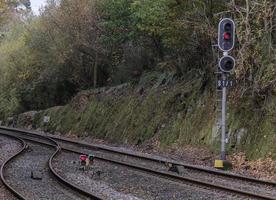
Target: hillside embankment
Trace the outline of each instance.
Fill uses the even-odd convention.
[[[76,135],[81,137],[90,136],[94,138],[105,140],[112,143],[120,144],[141,145],[146,143],[151,144],[154,148],[163,149],[172,146],[180,146],[191,145],[199,147],[206,147],[215,153],[219,154],[220,136],[220,130],[217,124],[217,114],[214,94],[203,87],[202,82],[191,81],[187,82],[181,82],[164,86],[140,87],[134,87],[128,84],[115,87],[109,87],[86,91],[82,91],[73,98],[70,103],[64,106],[55,107],[40,111],[35,111],[22,114],[17,117],[16,127],[32,127],[32,128],[55,133]],[[276,159],[276,145],[275,96],[271,96],[261,108],[257,108],[254,102],[245,99],[237,103],[229,103],[228,116],[228,127],[229,143],[227,146],[229,154],[241,152],[244,152],[247,159],[254,159],[271,157],[272,159]],[[43,121],[45,116],[49,116],[50,120],[47,124]],[[230,102],[233,95],[229,94]]]

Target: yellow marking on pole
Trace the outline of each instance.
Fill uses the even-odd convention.
[[[224,168],[223,161],[224,160],[215,160],[215,168]]]

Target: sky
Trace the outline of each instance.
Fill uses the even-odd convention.
[[[44,5],[45,5],[47,0],[30,0],[31,2],[31,6],[33,11],[37,16],[39,13],[39,8],[40,8]]]

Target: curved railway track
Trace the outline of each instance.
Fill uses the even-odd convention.
[[[9,184],[4,175],[4,172],[6,165],[18,156],[24,151],[27,146],[25,142],[21,139],[17,137],[13,136],[8,136],[20,142],[21,146],[15,154],[11,156],[5,161],[4,162],[1,166],[0,171],[0,176],[1,180],[7,189],[11,191],[16,197],[23,200],[24,199],[25,199],[21,193],[19,192]],[[6,133],[5,136],[7,136]]]
[[[37,144],[49,147],[54,149],[54,153],[50,155],[48,162],[47,160],[47,164],[49,171],[53,176],[53,177],[63,184],[55,183],[55,180],[49,182],[48,184],[52,186],[54,185],[55,189],[54,193],[60,193],[57,197],[49,199],[68,199],[69,196],[73,198],[86,199],[93,199],[97,200],[102,198],[95,195],[84,190],[73,183],[66,180],[61,176],[57,173],[52,164],[53,159],[56,157],[61,150],[61,148],[55,141],[50,138],[41,136],[36,136],[36,140],[29,138],[21,138],[17,136],[12,136],[8,134],[2,133],[0,132],[3,135],[12,137],[21,141],[22,147],[16,154],[12,156],[6,161],[4,163],[1,167],[1,179],[4,184],[14,195],[20,199],[24,200],[31,199],[35,199],[39,197],[27,197],[27,195],[23,195],[23,192],[19,189],[13,186],[14,180],[8,181],[5,175],[5,169],[8,169],[10,163],[15,161],[20,155],[24,153],[24,150],[29,149],[29,147],[36,148],[34,144]],[[42,149],[45,153],[46,148]],[[45,190],[45,187],[40,189]],[[45,199],[45,193],[43,197]],[[63,195],[64,193],[64,197],[62,197]]]
[[[188,165],[184,163],[177,162],[172,160],[160,159],[133,153],[120,151],[113,148],[108,147],[99,145],[93,145],[85,143],[82,143],[67,139],[54,136],[49,136],[52,140],[57,141],[61,145],[60,148],[67,151],[79,154],[83,153],[87,153],[93,150],[100,155],[96,155],[96,159],[112,163],[119,165],[124,166],[137,170],[148,173],[168,179],[180,182],[187,182],[195,184],[201,186],[224,191],[229,193],[243,195],[246,197],[253,198],[275,200],[276,198],[275,193],[276,183],[274,182],[261,180],[233,174],[229,174],[224,172]],[[260,187],[269,188],[273,192],[264,193],[253,191],[248,191],[245,187],[240,188],[236,188],[219,184],[197,178],[184,176],[162,170],[158,170],[148,167],[149,163],[148,162],[154,163],[157,165],[165,165],[169,163],[178,166],[182,166],[186,169],[197,171],[201,173],[207,173],[213,176],[217,176],[224,177],[227,179],[234,179],[234,183],[237,180],[249,184],[247,185],[255,184]],[[25,137],[27,135],[34,138],[44,136],[33,132],[15,129],[0,127],[0,130],[4,130],[9,131],[14,134],[19,133],[21,137]],[[137,164],[142,161],[148,164],[145,166]],[[115,155],[119,155],[124,157],[122,162],[122,159],[118,159]],[[107,156],[103,156],[102,152],[112,155]],[[129,162],[132,159],[136,159],[136,161]],[[216,177],[212,177],[213,179]],[[125,160],[129,161],[127,162]]]

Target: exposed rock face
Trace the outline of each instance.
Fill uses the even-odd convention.
[[[115,87],[106,87],[90,90],[82,91],[77,94],[72,100],[70,104],[72,107],[73,108],[77,111],[83,112],[86,108],[90,101],[96,97],[99,101],[102,97],[111,96],[114,98],[127,93],[128,92],[130,88],[130,84],[126,83]]]
[[[40,111],[30,111],[28,112],[23,113],[19,115],[18,116],[16,122],[16,126],[20,128],[25,128],[29,129],[33,128],[34,121],[35,115]]]

